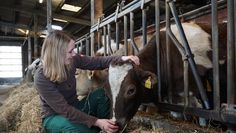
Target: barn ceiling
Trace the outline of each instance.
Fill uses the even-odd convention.
[[[34,30],[34,18],[38,19],[38,32],[42,31],[46,29],[47,19],[47,3],[46,5],[47,0],[43,0],[43,3],[39,3],[39,0],[1,0],[0,9],[0,36],[24,36],[26,30]],[[65,30],[73,34],[78,36],[77,32],[78,33],[88,32],[87,28],[90,27],[90,0],[52,0],[52,16],[53,18],[66,20],[68,22],[61,22],[56,20],[52,20],[52,24],[61,26]],[[79,6],[83,8],[77,12],[72,12],[60,9],[65,4],[69,4]],[[105,11],[112,7],[117,2],[114,0],[110,0],[104,3],[104,9]]]
[[[47,3],[46,5],[47,0],[43,0],[43,3],[39,3],[39,0],[1,0],[0,9],[0,34],[1,38],[8,37],[22,37],[26,36],[26,30],[33,31],[34,27],[34,21],[37,20],[38,24],[37,28],[39,36],[42,31],[46,30],[47,20]],[[52,16],[53,18],[66,20],[68,22],[60,22],[52,19],[52,24],[61,26],[64,30],[78,37],[79,37],[88,32],[91,24],[90,19],[90,0],[52,0]],[[108,0],[103,2],[104,14],[107,14],[115,12],[117,2],[120,2],[121,0],[118,1],[114,0]],[[204,5],[209,0],[198,0],[198,3],[194,0],[182,0],[187,2],[178,5],[185,7],[184,4],[188,4],[191,9],[196,7],[197,6]],[[61,7],[65,4],[69,4],[79,6],[83,8],[77,12],[73,12],[62,10]],[[132,0],[127,0],[126,3],[130,2]],[[164,5],[162,0],[163,7]],[[190,7],[193,5],[194,7]]]

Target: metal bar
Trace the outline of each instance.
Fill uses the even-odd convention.
[[[156,52],[157,56],[157,70],[158,86],[158,100],[159,102],[163,101],[161,99],[161,73],[160,58],[160,2],[159,0],[155,0],[155,22],[156,38],[156,48],[157,54]]]
[[[132,12],[130,12],[130,36],[131,44],[134,49],[138,54],[139,50],[137,46],[134,41],[134,13]]]
[[[233,10],[234,4],[234,0],[228,0],[227,3],[227,14],[228,18],[227,31],[227,103],[230,104],[234,104],[235,100],[235,78],[234,61],[234,49],[235,51],[234,44],[235,39],[234,36],[234,8]]]
[[[168,99],[169,103],[172,103],[172,90],[173,86],[171,73],[171,66],[170,57],[171,59],[170,54],[170,48],[169,43],[170,45],[170,41],[169,37],[168,32],[166,32],[166,43],[164,47],[166,47],[166,54],[167,58],[166,56],[167,64],[167,75],[168,91]],[[168,0],[166,0],[165,6],[166,8],[166,31],[171,31],[170,30],[170,11],[169,7],[167,3]]]
[[[199,92],[203,101],[203,105],[204,104],[206,109],[209,109],[209,106],[208,99],[204,90],[203,85],[201,81],[200,77],[196,68],[196,64],[194,60],[193,61],[192,53],[187,40],[185,34],[184,36],[184,31],[180,21],[176,12],[176,8],[172,0],[170,0],[168,3],[175,20],[177,28],[180,34],[180,37],[184,45],[185,50],[188,57],[189,57],[188,60],[192,71],[196,82],[199,90]]]
[[[83,51],[83,42],[81,40],[78,44],[78,46],[77,53],[81,54]],[[81,50],[80,51],[80,49],[81,49]]]
[[[223,109],[219,112],[220,111],[211,110],[207,110],[198,108],[194,108],[188,107],[186,108],[180,105],[176,105],[164,103],[158,103],[158,107],[162,107],[159,109],[164,110],[170,110],[183,113],[186,114],[202,117],[207,118],[205,119],[210,119],[220,121],[229,123],[234,124],[236,124],[236,115],[231,112],[228,111]]]
[[[183,64],[184,68],[184,75],[183,73],[184,77],[184,106],[185,108],[189,106],[189,75],[188,77],[189,73],[189,65],[187,60],[184,60]]]
[[[133,1],[129,4],[123,7],[122,9],[123,11],[119,13],[118,14],[117,18],[119,19],[120,18],[139,8],[140,8],[141,4],[141,1],[139,0],[135,0]],[[102,27],[105,25],[107,25],[109,23],[114,22],[116,17],[114,12],[113,14],[112,14],[104,19],[102,21],[99,26]],[[90,33],[96,30],[98,25],[96,24],[92,26],[90,30]],[[151,0],[145,0],[145,4],[151,2]]]
[[[236,3],[234,0],[234,30],[236,33],[236,23],[235,25],[236,19]],[[236,61],[236,54],[234,55],[234,59],[235,63],[234,61],[235,65],[234,63],[235,67],[234,69],[235,69],[236,72],[236,64],[236,63],[235,59]],[[235,50],[234,53],[236,53],[236,41],[234,41],[234,46]],[[236,38],[236,34],[234,33],[235,36],[233,37]],[[235,76],[236,79],[236,75]]]
[[[104,47],[104,56],[108,55],[107,54],[107,37],[106,33],[107,35],[106,30],[106,26],[103,27],[103,31],[104,43],[103,41]]]
[[[218,35],[219,37],[218,30],[218,19],[217,4],[217,0],[211,0],[211,4],[212,20],[212,38],[213,60],[213,89],[214,87],[213,92],[214,98],[213,96],[214,102],[214,108],[215,110],[219,110],[220,108],[220,96],[219,73],[219,46],[218,42],[219,40]]]
[[[119,21],[117,21],[116,24],[116,50],[120,49],[119,48],[119,42],[120,44],[119,37],[120,32],[119,29]]]
[[[208,4],[208,5],[201,7],[195,10],[193,10],[189,12],[185,13],[181,15],[179,15],[180,19],[182,17],[187,18],[189,18],[184,20],[190,20],[197,17],[204,15],[207,13],[210,13],[210,10],[207,10],[211,8],[211,4]],[[220,0],[216,3],[218,3],[218,7],[223,8],[221,7],[225,7],[224,5],[226,4],[227,0]]]
[[[91,33],[86,33],[88,34],[85,34],[82,36],[76,39],[76,42],[83,40],[87,39],[85,38]]]
[[[32,38],[28,37],[28,64],[29,66],[32,62],[32,52],[31,43],[31,39]]]
[[[91,44],[90,51],[91,49],[90,56],[94,56],[95,52],[94,54],[95,51],[94,50],[95,45],[94,44],[95,33],[94,32],[90,34],[90,39],[91,41],[90,46]],[[87,47],[87,46],[86,45],[86,47]]]
[[[189,68],[189,63],[188,65],[186,54],[184,48],[177,39],[174,35],[172,31],[170,30],[168,31],[167,31],[170,38],[173,42],[177,48],[181,55],[184,62],[183,64],[184,70],[184,74],[183,72],[184,76],[184,100],[185,98],[184,102],[184,106],[187,107],[189,104],[189,78],[188,74]]]
[[[101,43],[100,45],[101,41],[101,33],[99,29],[98,28],[97,37],[97,49],[100,49],[101,47]]]
[[[86,56],[89,56],[90,55],[89,50],[90,50],[89,45],[90,47],[88,38],[86,38]]]
[[[194,10],[191,11],[178,16],[181,18],[181,17],[185,18],[186,21],[189,20],[205,15],[211,12],[212,11],[207,11],[211,8],[211,4],[205,6],[203,6]],[[218,2],[217,0],[218,6],[218,10],[222,9],[226,7],[226,4],[227,0],[219,0]],[[161,25],[167,22],[165,20],[160,22]],[[138,29],[140,30],[135,31],[135,33],[138,32],[136,33],[140,33],[142,29]],[[147,27],[153,27],[156,25],[154,24],[150,25]],[[172,20],[174,20],[174,18],[169,19]]]
[[[108,31],[108,41],[109,53],[108,51],[109,55],[113,54],[113,51],[111,47],[111,25],[109,23],[107,27]]]
[[[146,9],[142,9],[142,29],[143,43],[143,48],[147,43],[147,23],[146,20],[147,22],[146,18],[147,20],[146,15]]]
[[[77,49],[76,48],[76,53],[80,53],[79,52],[80,43],[79,43],[75,44],[75,45]]]
[[[34,15],[34,59],[37,59],[39,55],[38,52],[38,41],[37,37],[38,27],[38,16]]]
[[[52,31],[52,5],[51,0],[47,0],[47,29],[48,33]]]
[[[128,30],[127,27],[128,23],[127,25],[128,21],[127,23],[128,19],[126,15],[124,17],[124,39],[125,53],[126,57],[128,54],[128,43],[127,36],[128,38],[127,34]]]
[[[170,38],[173,42],[177,48],[181,55],[183,59],[183,61],[186,57],[185,49],[184,48],[175,36],[171,30],[168,30],[167,32]]]

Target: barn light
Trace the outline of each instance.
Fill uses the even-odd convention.
[[[74,12],[78,12],[81,8],[81,7],[67,4],[64,4],[61,9]]]
[[[57,25],[52,25],[52,29],[57,30],[62,30],[62,27]]]
[[[53,18],[53,20],[63,22],[67,23],[68,21],[61,19]]]

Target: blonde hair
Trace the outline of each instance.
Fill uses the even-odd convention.
[[[62,82],[66,80],[67,78],[66,70],[67,68],[65,64],[65,60],[67,48],[70,41],[75,39],[73,37],[69,35],[62,31],[55,30],[55,31],[50,32],[44,41],[41,52],[41,56],[43,68],[43,73],[46,77],[50,79],[50,81],[57,82]]]

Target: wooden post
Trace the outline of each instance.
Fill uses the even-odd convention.
[[[94,1],[96,0],[91,0],[91,25],[93,25],[98,22],[98,18],[100,18],[103,14],[103,0],[98,0]],[[95,35],[94,31],[92,34],[91,32],[91,56],[94,56],[94,51],[95,53],[94,49],[95,45],[94,47],[94,40],[96,39],[93,39],[98,37],[96,33]]]
[[[52,7],[51,0],[47,0],[47,28],[48,34],[52,29],[52,9],[51,11]]]

